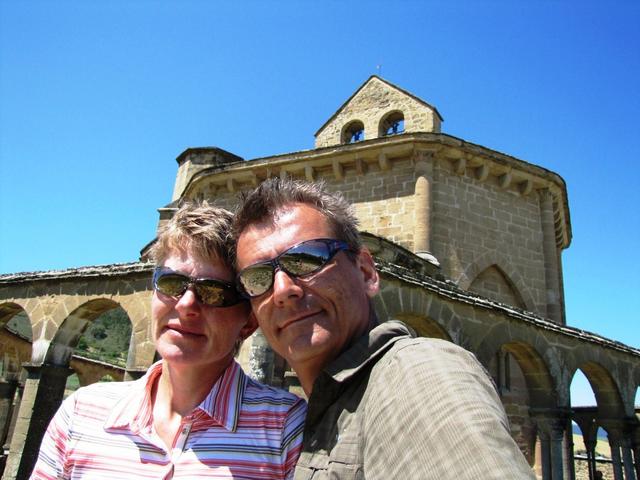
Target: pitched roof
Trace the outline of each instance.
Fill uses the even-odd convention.
[[[418,97],[392,83],[376,75],[372,75],[337,109],[338,110],[315,132],[314,137],[318,135],[351,101],[361,90],[375,78],[390,87],[410,97],[421,104],[435,111],[441,121],[445,121],[436,108]]]

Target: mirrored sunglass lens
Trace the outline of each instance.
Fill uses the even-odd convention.
[[[326,257],[320,256],[311,253],[300,252],[296,253],[289,253],[280,257],[279,262],[283,269],[289,273],[298,276],[306,275],[314,272],[320,269],[326,262]]]
[[[169,296],[178,296],[182,294],[186,288],[187,279],[183,276],[175,274],[164,274],[160,275],[156,282],[157,289],[162,293]]]
[[[240,278],[241,283],[248,295],[253,296],[260,295],[265,292],[271,287],[273,279],[273,269],[271,265],[265,264],[267,265],[257,265],[247,269],[241,273]]]
[[[315,272],[324,266],[329,259],[329,251],[327,245],[323,243],[310,241],[300,245],[289,250],[279,258],[280,265],[288,272],[294,275],[306,275]]]
[[[225,299],[223,290],[220,286],[216,285],[196,284],[195,286],[198,296],[202,303],[212,306],[218,306],[223,305]]]

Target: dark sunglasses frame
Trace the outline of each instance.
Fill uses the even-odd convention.
[[[159,266],[155,268],[153,275],[153,286],[155,290],[167,296],[174,298],[180,298],[191,286],[199,303],[211,307],[230,307],[246,300],[238,291],[235,285],[218,279],[210,278],[193,278],[166,267]],[[162,278],[166,276],[171,276],[182,280],[182,284],[180,293],[176,295],[163,291],[161,284]],[[217,288],[220,290],[222,302],[213,304],[203,301],[202,288]]]
[[[301,242],[290,247],[276,257],[265,261],[256,263],[245,268],[237,274],[236,281],[239,290],[242,295],[248,298],[254,298],[262,295],[266,293],[272,288],[275,277],[275,273],[279,270],[283,271],[292,278],[303,278],[318,272],[331,262],[334,256],[340,251],[351,252],[355,251],[345,242],[340,240],[323,238],[312,239]],[[328,253],[328,257],[315,257],[323,261],[316,268],[303,274],[297,274],[288,270],[285,266],[281,264],[280,259],[285,256],[290,255],[292,250],[300,250],[301,247],[309,243],[322,243],[327,247]],[[243,283],[242,278],[245,273],[256,267],[261,267],[264,266],[271,266],[271,277],[269,285],[263,292],[251,295],[246,289]],[[309,252],[300,251],[300,252],[313,257]]]

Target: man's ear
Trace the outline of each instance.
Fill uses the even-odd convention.
[[[258,327],[257,319],[254,314],[252,310],[249,311],[247,322],[241,329],[240,334],[241,339],[244,340],[253,334]]]
[[[358,253],[357,260],[357,265],[363,276],[366,294],[370,298],[374,297],[379,292],[380,284],[380,280],[379,275],[375,267],[375,263],[371,254],[367,248],[363,246]]]

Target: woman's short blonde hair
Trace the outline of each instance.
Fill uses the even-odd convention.
[[[155,242],[150,251],[151,258],[157,265],[161,265],[171,253],[177,251],[190,253],[200,260],[208,262],[221,262],[233,271],[233,263],[231,255],[233,246],[230,234],[233,214],[225,209],[210,205],[205,201],[201,202],[185,202],[174,215],[161,229]]]

